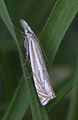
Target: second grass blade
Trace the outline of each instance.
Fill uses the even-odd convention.
[[[78,0],[57,0],[57,1],[54,7],[53,8],[52,13],[51,11],[50,17],[49,17],[47,22],[46,25],[45,25],[40,37],[43,40],[41,41],[43,46],[48,59],[51,64],[56,54],[60,44],[67,30],[74,18],[78,11]]]
[[[48,120],[48,117],[46,112],[44,108],[40,107],[42,106],[38,104],[40,103],[38,103],[34,88],[32,82],[31,77],[30,79],[30,74],[28,70],[28,67],[27,66],[23,67],[24,63],[24,60],[23,55],[19,46],[19,44],[17,40],[16,36],[11,23],[11,19],[10,18],[5,4],[3,0],[1,0],[0,3],[0,15],[3,20],[5,24],[9,30],[16,43],[19,53],[20,58],[23,71],[23,76],[25,80],[26,90],[27,88],[27,93],[28,97],[32,112],[32,116],[34,120]]]

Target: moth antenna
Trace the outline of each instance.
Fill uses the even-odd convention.
[[[12,25],[16,32],[18,32],[20,36],[24,37],[24,39],[26,35],[25,34],[25,33],[20,30],[19,31],[19,27],[18,29],[13,23]]]

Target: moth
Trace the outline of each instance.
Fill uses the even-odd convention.
[[[24,46],[26,50],[27,59],[28,58],[29,58],[31,66],[33,78],[36,90],[39,98],[42,105],[46,105],[48,102],[56,97],[53,89],[50,83],[50,79],[45,63],[44,59],[40,45],[39,41],[35,34],[31,29],[30,27],[25,20],[20,20],[21,25],[23,28],[25,32],[25,37]]]

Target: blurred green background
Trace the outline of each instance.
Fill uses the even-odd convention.
[[[22,73],[20,61],[18,53],[18,50],[14,41],[2,20],[1,18],[0,21],[0,120],[1,120],[6,112],[10,102],[13,97],[15,91],[18,86],[19,82],[21,81]],[[49,56],[48,50],[46,47],[45,42],[40,39],[40,41],[47,57],[48,61],[50,65],[50,71],[49,69],[50,75],[54,80],[53,81],[53,85],[55,89],[56,93],[64,83],[71,78],[75,72],[76,62],[77,62],[78,48],[78,16],[76,13],[76,15],[68,29],[65,34],[58,50],[55,58],[53,62],[49,58],[50,54]],[[30,25],[38,37],[38,38],[42,38],[40,36],[43,29],[49,16],[50,16],[52,9],[56,2],[56,0],[5,0],[5,3],[6,5],[13,24],[22,31],[23,30],[20,25],[19,22],[22,18],[26,20]],[[77,120],[78,118],[77,112],[78,110],[78,106],[77,101],[78,97],[77,92],[78,88],[76,87],[70,92],[48,113],[49,117],[50,120]],[[22,51],[25,57],[25,52],[23,44],[24,40],[24,39],[16,30],[16,34]],[[28,108],[22,119],[28,120],[31,119],[31,112],[30,108]],[[10,120],[8,117],[7,120]],[[9,78],[7,77],[5,76],[9,76]],[[57,23],[57,18],[56,21]],[[61,23],[60,26],[61,28]],[[47,42],[48,44],[48,39]]]

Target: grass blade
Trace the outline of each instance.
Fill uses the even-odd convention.
[[[10,24],[11,22],[11,20],[8,13],[7,9],[3,0],[1,0],[0,3],[0,11],[3,11],[1,12],[0,13],[0,15],[3,20],[5,24],[9,30],[15,41],[18,49],[20,58],[23,71],[23,75],[24,77],[27,90],[28,97],[30,104],[32,112],[33,119],[36,120],[48,120],[48,117],[46,112],[44,108],[40,105],[38,103],[34,88],[33,84],[32,83],[31,77],[28,71],[29,71],[28,66],[27,67],[23,67],[24,63],[24,58],[19,46],[19,44],[16,37],[15,33],[13,29],[12,24]]]
[[[73,88],[73,92],[70,100],[71,101],[70,104],[68,113],[67,120],[74,120],[78,118],[78,112],[77,114],[78,108],[78,57],[77,60],[76,67],[75,78],[77,83],[76,84],[74,90]]]
[[[67,80],[67,82],[63,85],[64,86],[60,88],[60,89],[56,94],[57,97],[56,97],[55,101],[51,102],[49,106],[46,106],[47,111],[49,112],[52,111],[50,110],[54,108],[53,107],[59,103],[69,91],[73,88],[76,83],[74,80],[74,78]]]
[[[75,16],[78,11],[78,0],[57,0],[57,1],[51,13],[49,18],[48,19],[46,24],[40,36],[42,40],[43,41],[41,41],[44,48],[45,52],[47,56],[47,59],[48,57],[51,64],[56,54],[60,44],[63,38],[63,37],[67,30],[73,20]]]
[[[69,108],[68,110],[70,111],[68,111],[67,120],[73,120],[77,119],[77,115],[78,117],[76,110],[77,112],[78,100],[78,94],[77,96],[78,91],[76,87],[73,89],[72,97],[71,95]]]
[[[27,95],[26,90],[26,88],[24,80],[22,79],[19,84],[17,89],[16,90],[16,91],[10,104],[4,117],[3,120],[21,120],[22,119],[24,115],[26,110],[27,110],[29,104],[28,99],[29,98],[25,95]]]
[[[11,96],[14,90],[13,91],[14,87],[13,89],[14,85],[14,81],[12,73],[11,73],[6,61],[5,62],[5,58],[0,48],[0,65],[2,73],[3,73],[4,83],[6,93],[6,97],[7,99],[11,97],[8,96]]]
[[[52,103],[48,106],[46,108],[48,112],[57,104],[61,101],[59,100],[62,100],[67,93],[71,90],[73,89],[71,88],[74,88],[78,82],[78,60],[77,58],[77,63],[75,69],[74,76],[70,79],[67,80],[65,84],[64,82],[63,88],[62,86],[61,89],[57,92],[56,96],[57,96],[54,102],[50,102]],[[74,102],[76,101],[75,98],[73,98]],[[72,105],[73,106],[74,108],[74,105]],[[77,94],[76,93],[76,95],[77,95]],[[77,106],[75,106],[75,107],[76,107]],[[71,115],[72,115],[72,114],[71,113]],[[72,117],[71,116],[71,118],[72,118]],[[74,120],[74,119],[73,118],[73,120]]]

